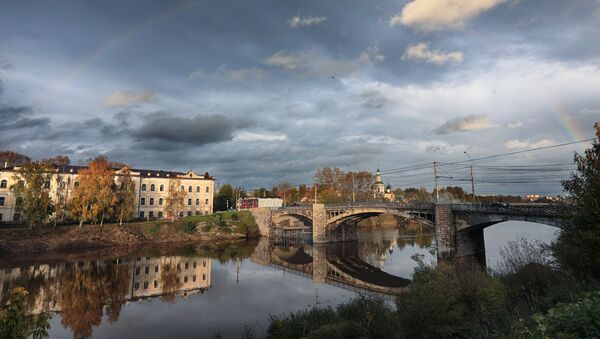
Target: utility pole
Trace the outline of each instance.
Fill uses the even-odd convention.
[[[317,179],[315,174],[314,187],[314,204],[318,203],[317,202]]]
[[[353,170],[352,173],[352,202],[354,203],[356,202],[355,197],[355,174]]]
[[[470,171],[472,187],[472,195],[474,205],[476,203],[475,190],[475,186],[473,170],[473,166],[471,163],[470,167]],[[464,150],[464,155],[465,153],[471,162],[471,156],[465,151]]]
[[[436,198],[436,203],[439,203],[439,196],[438,183],[437,166],[437,162],[433,161],[434,177],[435,192]]]

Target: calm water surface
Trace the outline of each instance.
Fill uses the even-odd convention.
[[[33,262],[20,263],[11,258],[10,264],[0,264],[1,299],[4,303],[9,288],[21,285],[29,289],[28,311],[33,314],[48,309],[52,311],[50,338],[202,338],[207,337],[238,338],[243,334],[246,326],[252,326],[257,333],[265,332],[270,315],[282,314],[316,305],[323,306],[336,305],[361,294],[376,294],[382,296],[397,293],[408,286],[415,264],[411,257],[415,254],[422,254],[427,262],[436,262],[428,250],[434,239],[433,234],[401,230],[382,231],[361,230],[358,242],[325,246],[273,244],[265,240],[224,247],[189,247],[159,252],[147,250],[131,255],[119,257],[52,259],[43,257]],[[499,259],[499,249],[519,237],[547,242],[554,238],[554,229],[542,225],[510,222],[493,226],[485,230],[486,257],[488,265],[494,266]]]

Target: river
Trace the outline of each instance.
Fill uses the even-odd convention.
[[[435,263],[435,257],[430,252],[434,239],[433,234],[400,229],[396,230],[360,230],[358,242],[331,245],[287,244],[271,243],[266,239],[225,246],[202,246],[165,249],[144,249],[126,255],[94,257],[41,257],[21,262],[17,259],[0,260],[0,282],[3,304],[11,287],[23,286],[29,290],[28,312],[35,314],[47,309],[51,311],[50,338],[213,338],[240,338],[248,325],[257,333],[264,333],[270,316],[305,309],[312,306],[333,306],[362,294],[379,296],[390,300],[408,286],[415,265],[414,254],[421,255],[426,262]],[[538,224],[509,222],[495,225],[485,230],[486,263],[493,268],[500,259],[499,250],[510,241],[522,237],[547,243],[555,237],[553,228]]]

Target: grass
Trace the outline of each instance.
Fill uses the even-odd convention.
[[[206,232],[217,231],[215,232],[230,234],[232,233],[249,235],[258,233],[258,227],[251,213],[247,211],[235,212],[237,211],[228,211],[226,212],[219,212],[214,214],[185,217],[179,221],[181,230],[188,233],[191,233],[195,231],[198,224],[205,224],[201,227],[201,231]]]

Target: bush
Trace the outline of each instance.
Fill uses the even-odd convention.
[[[196,231],[197,226],[197,222],[195,220],[191,219],[192,220],[186,219],[185,219],[181,221],[182,226],[180,230],[186,233],[190,233],[190,234]]]
[[[158,222],[154,222],[156,223],[151,224],[146,230],[148,234],[154,234],[160,231],[161,227],[161,224]]]
[[[536,330],[542,337],[563,338],[597,338],[600,334],[600,297],[600,291],[596,291],[583,294],[571,303],[562,303],[552,308],[544,315],[535,316],[534,319],[538,325]]]

